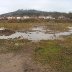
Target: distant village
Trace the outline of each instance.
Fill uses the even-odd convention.
[[[21,16],[23,17],[19,16],[9,16],[5,17],[4,15],[4,17],[0,17],[0,20],[7,19],[7,20],[11,20],[15,19],[18,20],[31,19],[51,19],[52,20],[57,19],[61,19],[68,20],[70,19],[62,15],[57,18],[51,16],[51,15],[49,16],[37,16],[39,17],[33,16]]]

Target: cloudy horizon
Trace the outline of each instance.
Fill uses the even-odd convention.
[[[23,10],[28,9],[33,9],[38,10],[51,12],[49,11],[54,12],[52,11],[62,12],[72,12],[72,0],[3,0],[1,1],[0,2],[0,14],[6,13],[18,10],[19,9],[25,9]]]

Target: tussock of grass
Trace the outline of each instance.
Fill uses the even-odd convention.
[[[0,53],[7,53],[12,52],[17,53],[23,51],[21,50],[25,50],[23,49],[25,48],[27,43],[29,43],[29,41],[27,40],[23,40],[16,39],[12,40],[0,40]]]
[[[35,54],[35,59],[38,63],[39,62],[44,65],[49,65],[57,72],[72,72],[72,45],[68,46],[68,47],[64,45],[66,43],[62,44],[63,41],[44,41],[46,42],[42,42],[38,45],[40,46],[36,48],[35,51],[34,56]],[[66,42],[67,42],[67,41],[66,40]]]
[[[65,22],[67,21],[60,22],[60,20],[51,20],[37,19],[26,19],[24,20],[0,20],[0,27],[3,27],[15,30],[21,30],[25,29],[26,30],[35,26],[46,26],[47,29],[50,29],[56,31],[64,31],[69,30],[67,28],[68,26],[72,26],[72,22]]]

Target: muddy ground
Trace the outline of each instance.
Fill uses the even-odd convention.
[[[0,36],[1,36],[3,35],[8,36],[12,34],[16,32],[15,31],[7,29],[3,29],[5,30],[0,30]]]
[[[23,39],[23,40],[18,39],[18,41],[16,38],[12,40],[11,38],[11,40],[7,39],[8,40],[4,39],[0,39],[0,72],[72,72],[72,35],[65,37],[64,35],[64,39],[60,40],[57,41],[57,40],[54,41],[53,39],[52,41],[48,40],[42,41],[42,43],[38,42],[37,41],[37,46],[36,43],[28,40],[27,41]],[[24,29],[26,30],[33,27],[38,24],[38,26],[41,26],[41,25],[44,26],[46,25],[47,28],[46,29],[62,32],[69,30],[66,28],[71,26],[72,28],[72,24],[62,23],[53,23],[55,22],[50,23],[46,22],[48,23],[37,23],[36,24],[32,23],[6,23],[8,24],[4,23],[0,23],[0,27],[3,27],[8,28],[8,29],[2,30],[0,30],[0,36],[3,35],[7,35],[7,36],[14,33],[13,29],[14,30],[20,30]],[[37,48],[36,50],[36,54],[35,52],[35,48]],[[12,30],[7,30],[10,29]]]
[[[22,51],[18,53],[11,53],[13,52],[9,53],[1,53],[0,56],[0,72],[55,72],[52,70],[51,69],[50,65],[49,67],[47,66],[42,66],[42,65],[35,62],[32,57],[33,53],[33,51],[32,47],[28,47],[27,45],[27,48],[26,48]]]

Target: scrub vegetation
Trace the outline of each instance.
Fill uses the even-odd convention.
[[[0,39],[0,72],[72,72],[72,35],[68,35],[70,36],[63,36],[63,39],[59,40],[55,39],[56,40],[42,40],[38,42],[34,42],[26,39],[14,38],[16,39]],[[68,27],[72,27],[72,23],[64,22],[66,23],[51,21],[43,21],[45,22],[38,21],[40,22],[24,22],[20,23],[16,22],[15,23],[13,22],[9,23],[11,22],[0,22],[0,27],[4,27],[9,29],[17,31],[24,30],[28,30],[32,28],[32,27],[39,26],[45,26],[46,29],[50,29],[56,32],[57,31],[61,32],[69,30],[68,29]]]

